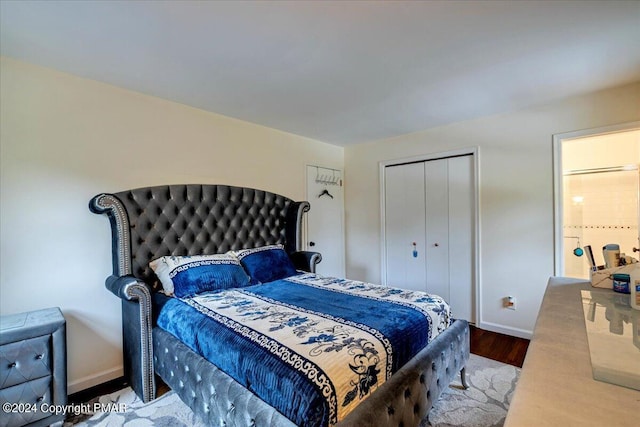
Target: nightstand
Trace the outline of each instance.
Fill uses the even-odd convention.
[[[65,412],[56,413],[56,407],[67,405],[66,342],[66,322],[59,308],[46,309],[0,317],[0,406],[0,427],[33,426],[42,426],[64,421]]]

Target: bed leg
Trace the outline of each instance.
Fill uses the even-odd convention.
[[[469,387],[466,378],[466,368],[462,368],[460,372],[461,378],[461,382],[464,389],[468,389]]]

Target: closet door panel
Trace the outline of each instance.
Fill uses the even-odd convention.
[[[425,290],[425,228],[424,217],[425,213],[424,186],[424,163],[393,166],[385,168],[385,226],[386,284],[412,290]],[[417,256],[413,257],[414,241],[416,244]]]
[[[464,156],[448,159],[448,168],[449,198],[448,204],[449,218],[449,250],[450,268],[449,272],[450,290],[450,301],[455,317],[470,320],[474,319],[473,284],[473,236],[475,235],[473,209],[475,203],[474,198],[474,187],[473,156]]]
[[[448,212],[449,206],[448,201],[449,197],[448,182],[448,163],[446,159],[442,159],[425,162],[425,212],[426,246],[426,276],[427,292],[439,295],[448,301],[449,297],[449,244],[448,240],[449,228]]]

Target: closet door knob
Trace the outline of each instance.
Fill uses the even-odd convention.
[[[310,240],[309,245],[310,247],[314,247],[315,246],[315,242],[311,241]]]
[[[435,247],[439,247],[439,243],[435,243],[434,245]]]

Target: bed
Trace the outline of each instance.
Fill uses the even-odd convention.
[[[345,384],[354,386],[337,393],[337,406],[353,403],[348,415],[338,417],[336,410],[312,417],[315,405],[308,404],[307,412],[292,415],[276,403],[272,406],[259,397],[270,389],[279,390],[280,386],[266,385],[241,373],[242,367],[218,366],[207,359],[225,350],[227,346],[210,347],[217,350],[201,351],[209,344],[175,338],[181,334],[171,329],[167,307],[175,305],[184,311],[195,310],[201,315],[213,310],[209,304],[233,308],[234,312],[225,314],[224,319],[260,314],[254,307],[267,301],[291,308],[290,300],[297,292],[312,293],[316,301],[344,298],[319,296],[318,292],[331,292],[361,301],[363,292],[390,293],[375,285],[315,275],[315,267],[321,260],[321,254],[302,250],[302,217],[310,208],[309,202],[296,202],[286,197],[266,191],[234,186],[189,184],[141,188],[112,194],[104,193],[93,197],[89,205],[91,212],[107,215],[111,224],[113,274],[106,279],[106,287],[122,300],[123,352],[125,377],[139,397],[146,402],[155,398],[157,375],[203,420],[209,425],[244,426],[336,425],[341,426],[414,426],[420,424],[437,398],[459,372],[464,387],[464,367],[469,355],[469,335],[467,322],[463,320],[446,321],[446,325],[431,325],[438,331],[426,346],[420,345],[371,371],[384,380],[379,382],[348,380]],[[247,250],[255,252],[258,248],[277,248],[296,269],[295,275],[266,283],[248,283],[246,287],[229,289],[210,295],[206,293],[174,298],[164,296],[162,284],[148,263],[161,257],[200,256]],[[318,311],[315,306],[309,305],[302,314],[291,317],[277,328],[297,327],[296,333],[302,331],[299,319],[318,315],[325,321],[332,316],[344,323],[350,313],[342,307],[339,317]],[[333,357],[338,351],[335,345],[327,342],[325,334],[305,332],[298,344],[310,344]],[[284,295],[285,301],[272,301],[272,294],[262,294],[271,287],[274,293]],[[350,329],[367,329],[355,318],[347,321]],[[221,339],[227,329],[222,328],[208,335]],[[345,299],[344,305],[349,308],[361,303]],[[394,316],[372,316],[374,323]],[[352,374],[357,375],[358,363],[351,364]],[[187,334],[195,338],[202,326]],[[349,343],[362,342],[363,338],[350,338]],[[229,357],[218,360],[218,365],[224,365]],[[252,307],[251,311],[242,311],[237,307]],[[380,348],[366,354],[383,353]],[[267,324],[262,316],[259,325]],[[294,384],[294,390],[305,388]],[[379,342],[385,345],[383,335]]]

